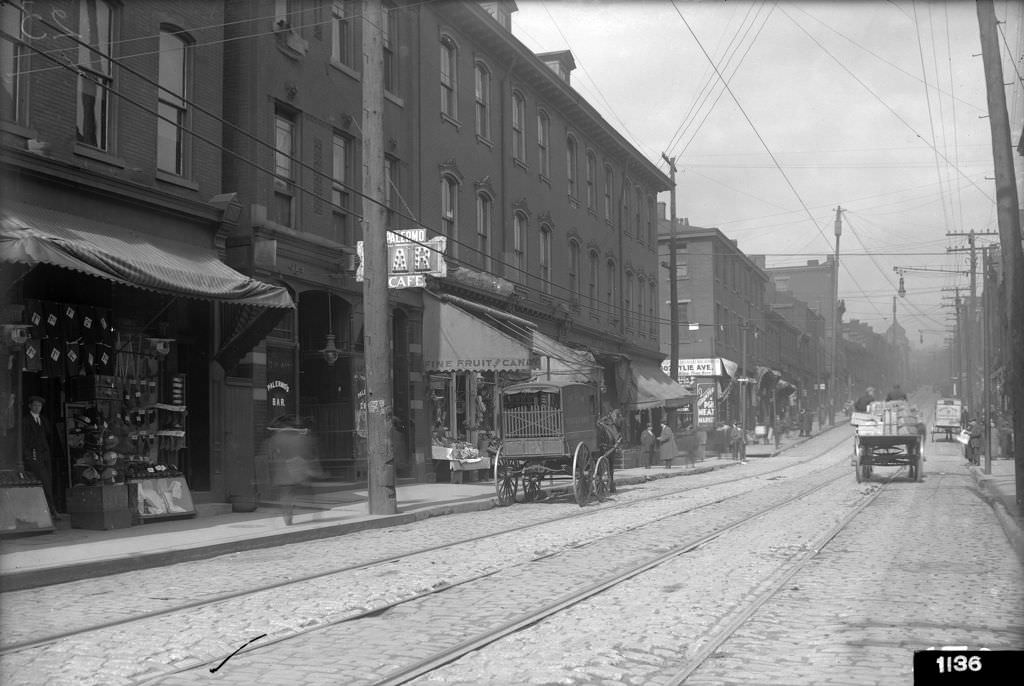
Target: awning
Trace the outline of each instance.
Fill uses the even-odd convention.
[[[534,330],[532,334],[532,351],[540,357],[540,368],[535,377],[539,380],[546,380],[556,378],[563,378],[579,383],[600,383],[603,368],[596,363],[593,355],[588,352],[573,349],[546,335]]]
[[[635,400],[624,404],[624,409],[631,410],[638,410],[659,407],[673,408],[678,407],[695,397],[692,393],[688,393],[684,387],[674,381],[662,372],[659,364],[653,362],[633,360],[630,365],[632,377],[636,388]]]
[[[47,264],[76,271],[124,285],[170,294],[208,300],[273,308],[294,308],[294,302],[285,288],[256,280],[235,270],[220,260],[213,249],[174,241],[157,239],[140,232],[39,207],[8,206],[0,217],[0,262],[19,263],[31,265]]]
[[[424,295],[424,322],[423,363],[425,371],[531,371],[531,352],[528,345],[499,330],[463,309],[449,302],[444,302],[430,295]]]

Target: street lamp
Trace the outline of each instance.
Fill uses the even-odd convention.
[[[833,317],[832,336],[832,348],[829,387],[830,406],[829,410],[830,424],[835,425],[835,407],[837,400],[836,368],[837,364],[839,330],[840,326],[840,318],[838,300],[838,280],[840,239],[842,231],[841,207],[837,207],[834,224],[835,244],[835,251],[833,267],[832,302]]]

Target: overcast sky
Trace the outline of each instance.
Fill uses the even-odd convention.
[[[835,207],[844,207],[839,294],[847,303],[846,319],[861,319],[882,334],[889,326],[899,277],[893,266],[940,270],[904,272],[906,298],[897,298],[896,315],[917,348],[922,331],[926,347],[942,346],[952,314],[953,287],[969,287],[969,277],[951,272],[968,269],[967,253],[946,252],[967,245],[966,238],[946,235],[965,231],[997,232],[991,146],[976,8],[971,0],[947,2],[720,2],[517,0],[519,11],[513,15],[513,33],[535,52],[571,49],[576,62],[571,84],[647,157],[668,172],[661,153],[677,157],[677,215],[698,226],[718,227],[748,254],[766,254],[768,266],[799,264],[833,254]],[[1004,82],[1018,79],[1004,45]],[[1016,46],[1018,25],[1003,26],[1008,45]],[[1007,2],[996,2],[997,17],[1006,18]],[[978,240],[978,246],[997,241],[996,236]],[[710,61],[729,84],[727,92]]]

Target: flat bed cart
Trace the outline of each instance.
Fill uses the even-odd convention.
[[[921,437],[917,432],[915,424],[906,424],[902,421],[892,419],[890,410],[886,409],[877,413],[854,413],[852,421],[856,428],[853,462],[855,470],[855,476],[858,483],[870,480],[875,466],[908,466],[910,480],[918,482],[923,480],[923,456]]]
[[[494,479],[498,504],[505,507],[515,502],[520,484],[525,502],[537,500],[541,492],[541,484],[544,479],[570,481],[575,500],[582,507],[593,498],[603,501],[610,489],[610,462],[619,444],[601,449],[597,425],[599,401],[598,389],[592,385],[558,380],[513,384],[500,392],[502,427],[501,443],[494,459]]]
[[[932,429],[932,437],[934,441],[936,434],[944,434],[948,441],[954,441],[954,435],[960,432],[961,428],[962,402],[957,398],[939,398],[936,403]]]

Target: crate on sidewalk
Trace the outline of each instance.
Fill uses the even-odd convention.
[[[102,484],[89,486],[80,485],[67,489],[66,494],[67,508],[70,515],[72,528],[106,530],[131,527],[132,517],[129,507],[128,489],[126,484]]]

